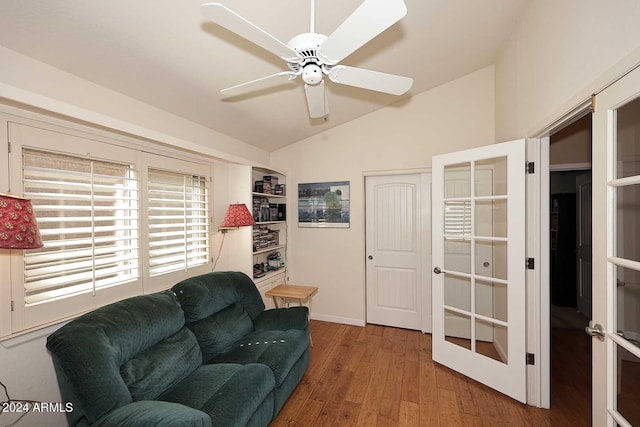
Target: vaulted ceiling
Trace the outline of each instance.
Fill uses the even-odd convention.
[[[118,0],[98,1],[76,0],[1,0],[0,5],[0,44],[8,48],[98,84],[266,150],[271,151],[392,104],[394,108],[402,108],[403,101],[399,97],[327,82],[330,113],[326,120],[309,118],[301,80],[226,100],[219,92],[224,88],[286,70],[286,64],[279,58],[205,19],[200,12],[201,0]],[[415,84],[404,99],[494,63],[498,52],[513,29],[528,0],[405,0],[408,12],[405,18],[344,60],[342,64],[412,77]],[[295,35],[310,31],[310,2],[305,0],[271,0],[267,1],[221,0],[223,4],[286,43]],[[316,32],[329,35],[363,0],[316,0]]]

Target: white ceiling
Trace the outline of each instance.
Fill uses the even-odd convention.
[[[224,88],[286,70],[286,65],[281,59],[204,19],[200,14],[200,0],[0,0],[0,44],[11,49],[93,82],[269,151],[273,150],[357,118],[400,100],[394,96],[328,83],[329,116],[327,121],[309,118],[301,80],[230,100],[223,100],[219,91]],[[528,0],[406,0],[408,15],[398,23],[343,61],[343,64],[412,77],[415,83],[407,96],[414,95],[494,63],[498,51],[512,31],[519,16]],[[223,4],[286,43],[295,35],[309,31],[310,6],[308,0],[271,0],[267,1],[221,0]],[[316,32],[329,35],[363,0],[316,0]]]

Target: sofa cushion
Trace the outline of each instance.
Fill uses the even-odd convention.
[[[274,374],[277,387],[281,385],[294,365],[309,346],[309,337],[308,332],[301,330],[289,330],[285,331],[257,331],[250,334],[233,344],[225,353],[206,360],[207,364],[224,363],[237,363],[242,364],[259,363],[268,366]]]
[[[188,323],[203,319],[235,303],[242,306],[253,321],[265,308],[260,294],[252,280],[246,274],[239,272],[214,272],[186,279],[175,285],[172,289],[175,293],[185,313],[185,318]]]
[[[205,318],[188,325],[195,335],[201,347],[204,360],[207,360],[221,353],[232,344],[253,331],[253,322],[242,306],[234,303],[226,308]]]
[[[260,411],[267,413],[267,417],[260,425],[267,425],[271,419],[273,412],[273,396],[272,391],[275,385],[273,374],[267,366],[256,364],[241,365],[220,363],[220,364],[202,366],[170,390],[159,397],[163,401],[179,403],[203,411],[211,417],[213,426],[245,426],[256,411],[266,405],[269,411]]]
[[[254,319],[254,328],[256,331],[267,330],[282,330],[297,329],[304,330],[308,329],[308,308],[305,306],[293,306],[295,307],[271,309],[263,311],[261,314]]]
[[[202,354],[196,338],[188,328],[184,327],[180,331],[139,353],[121,366],[120,371],[123,379],[129,390],[134,401],[147,400],[152,400],[185,378],[202,364]]]
[[[209,415],[199,410],[175,403],[162,401],[150,401],[146,400],[131,403],[116,409],[97,421],[92,427],[110,427],[117,426],[121,427],[134,426],[175,427],[212,427],[211,419]],[[77,427],[86,426],[85,422],[77,424],[69,424]]]
[[[74,402],[74,416],[80,417],[83,412],[90,424],[115,409],[132,401],[131,394],[120,373],[120,367],[139,353],[181,330],[185,324],[184,314],[171,290],[158,293],[130,298],[103,307],[79,317],[65,325],[48,337],[46,346],[52,353],[57,374],[64,386],[61,390],[63,399]]]

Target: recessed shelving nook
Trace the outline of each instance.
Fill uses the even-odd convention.
[[[256,223],[253,227],[252,234],[253,279],[262,295],[265,303],[268,307],[272,307],[272,300],[263,294],[275,286],[286,282],[287,217],[287,198],[286,177],[283,173],[265,168],[253,167],[251,173],[251,185],[252,203],[250,209]]]
[[[214,181],[219,187],[219,194],[227,193],[225,203],[219,203],[220,209],[219,215],[223,215],[228,204],[237,203],[245,204],[257,224],[250,227],[242,227],[227,235],[222,254],[221,269],[243,272],[252,278],[261,294],[267,308],[273,308],[273,300],[265,296],[265,292],[274,287],[288,282],[287,261],[287,190],[285,173],[268,168],[243,164],[225,164],[215,170],[218,175],[214,176]]]

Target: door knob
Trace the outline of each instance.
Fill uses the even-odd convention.
[[[483,263],[483,267],[487,268],[488,267],[490,266],[490,263],[486,261]]]
[[[442,271],[441,270],[439,267],[435,267],[433,271],[436,274],[441,274]]]
[[[371,255],[369,255],[368,258],[369,260],[373,260],[373,256]]]
[[[585,327],[585,332],[589,335],[593,337],[597,337],[599,340],[604,341],[605,337],[605,333],[601,325],[600,324],[596,324],[592,326],[589,326],[591,325]]]

